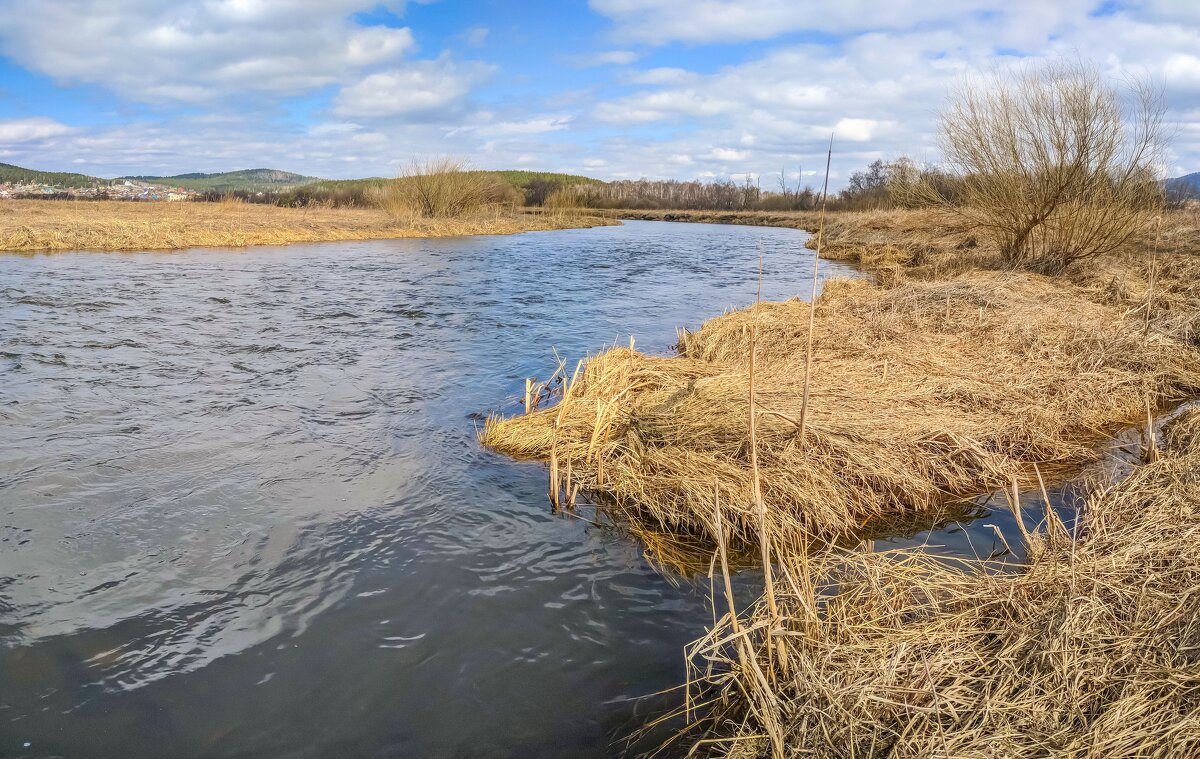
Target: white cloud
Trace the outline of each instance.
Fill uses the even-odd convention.
[[[611,50],[596,53],[575,55],[568,58],[572,65],[585,68],[609,65],[628,65],[634,63],[640,59],[641,55],[637,52],[626,50]]]
[[[139,0],[0,0],[0,51],[25,68],[51,76],[61,82],[99,84],[133,100],[204,102],[228,95],[249,92],[291,96],[342,82],[365,68],[391,63],[416,47],[412,33],[408,28],[366,27],[353,22],[352,14],[381,5],[373,0],[209,0],[202,2]],[[383,3],[400,11],[404,3]]]
[[[1075,17],[1094,8],[1095,0],[964,0],[950,2],[935,0],[844,0],[835,4],[820,0],[590,0],[591,9],[614,21],[616,39],[654,44],[664,44],[679,41],[691,43],[723,43],[770,39],[783,34],[801,31],[841,33],[869,30],[911,30],[937,22],[968,21],[984,13],[1001,14],[1011,19],[1015,25],[1039,35],[1063,19]]]
[[[465,43],[472,47],[480,47],[487,41],[490,32],[488,28],[480,26],[475,26],[468,29],[462,36]]]
[[[814,0],[592,0],[592,7],[612,20],[612,28],[581,48],[597,54],[545,46],[546,61],[617,67],[587,72],[555,92],[538,79],[443,54],[431,60],[411,59],[421,32],[362,26],[352,14],[376,6],[375,0],[0,0],[0,53],[63,82],[95,82],[136,100],[199,102],[201,115],[107,128],[73,128],[52,119],[0,120],[0,154],[8,161],[65,167],[75,160],[90,173],[167,173],[268,164],[321,176],[389,175],[412,155],[451,154],[474,156],[484,168],[501,168],[536,159],[530,166],[614,178],[755,175],[772,188],[783,166],[792,185],[802,164],[805,182],[820,183],[829,134],[836,131],[832,187],[875,158],[937,159],[933,135],[947,87],[964,75],[1021,62],[1014,50],[1035,59],[1055,55],[1094,57],[1107,76],[1148,74],[1164,85],[1176,140],[1169,164],[1175,174],[1200,166],[1200,3],[1144,0],[1093,16],[1100,0],[1050,2],[986,0],[818,3]],[[269,118],[228,118],[223,96],[253,92],[268,110],[284,95],[311,92],[328,87],[333,101],[317,125]],[[451,45],[485,43],[489,38],[482,27],[451,37]],[[677,46],[647,53],[645,47],[669,43],[712,46],[681,56]],[[770,39],[768,45],[723,47],[722,42]],[[705,59],[704,71],[683,68],[683,61]],[[489,82],[505,87],[488,93]]]
[[[399,68],[369,75],[360,81],[343,89],[335,98],[334,112],[341,117],[376,118],[394,118],[416,120],[427,120],[444,117],[461,109],[472,88],[488,76],[492,69],[482,64],[456,63],[446,57],[433,61],[418,61]]]
[[[832,131],[834,138],[853,142],[868,142],[876,135],[883,123],[874,119],[856,118],[843,118],[838,121]]]
[[[69,127],[53,119],[40,117],[22,119],[0,120],[0,147],[17,143],[24,143],[43,140],[67,134],[72,131]]]
[[[763,53],[705,74],[676,68],[628,72],[620,81],[637,87],[632,93],[595,103],[591,114],[597,123],[639,128],[639,139],[612,138],[604,148],[622,157],[608,169],[615,175],[679,176],[682,166],[702,176],[705,172],[753,173],[772,177],[785,165],[794,182],[798,164],[806,165],[805,180],[817,180],[810,168],[822,164],[830,133],[835,133],[832,186],[871,160],[908,154],[918,160],[936,160],[936,119],[949,87],[965,75],[1053,56],[1095,56],[1099,67],[1115,81],[1144,73],[1164,85],[1175,137],[1171,166],[1200,168],[1200,64],[1200,13],[1176,8],[1164,1],[1096,15],[1090,13],[1099,2],[1025,3],[971,2],[969,8],[988,13],[961,13],[963,6],[935,2],[923,5],[907,22],[879,3],[880,13],[837,7],[824,14],[814,12],[811,3],[746,0],[728,17],[705,20],[709,10],[729,11],[728,4],[704,0],[684,5],[666,0],[594,0],[593,7],[613,17],[618,38],[650,43],[720,41],[739,38],[738,20],[748,14],[760,20],[751,26],[760,37],[779,36],[796,29],[832,32],[840,38],[827,44],[777,43]],[[1028,58],[997,53],[1010,48],[1024,51]],[[691,156],[693,163],[680,165],[671,156]],[[736,159],[724,151],[735,145],[743,157]],[[762,20],[774,13],[773,26]]]
[[[545,115],[519,121],[502,121],[478,126],[478,130],[492,136],[511,135],[527,135],[540,134],[565,130],[570,126],[573,116],[561,114],[557,115]]]
[[[711,151],[711,157],[716,160],[724,162],[737,161],[745,161],[750,155],[748,151],[717,147]]]
[[[681,84],[698,76],[682,68],[672,67],[659,67],[646,70],[627,72],[623,77],[624,81],[631,84],[653,85],[660,84]]]

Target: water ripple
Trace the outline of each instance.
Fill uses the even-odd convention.
[[[229,251],[0,257],[0,737],[0,755],[19,755],[26,740],[38,754],[147,756],[608,755],[611,737],[641,719],[627,698],[673,686],[682,674],[681,648],[709,615],[701,590],[657,576],[625,538],[547,514],[543,469],[481,451],[473,436],[481,413],[511,405],[527,378],[554,367],[554,347],[570,359],[635,334],[640,348],[666,351],[679,327],[753,300],[761,249],[768,299],[806,291],[811,257],[796,230],[642,223],[620,227],[496,238],[338,243]]]

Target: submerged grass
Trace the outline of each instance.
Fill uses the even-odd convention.
[[[156,250],[206,246],[230,247],[326,241],[497,234],[596,226],[615,222],[580,214],[524,214],[491,209],[454,218],[414,218],[398,220],[377,209],[316,208],[296,209],[245,203],[170,203],[98,201],[0,201],[0,251],[25,252],[83,250],[102,251],[125,250]]]
[[[862,550],[783,559],[774,590],[778,614],[761,601],[743,615],[728,612],[690,651],[694,668],[689,690],[708,706],[700,712],[697,752],[730,756],[897,757],[1187,757],[1200,755],[1200,492],[1200,410],[1182,414],[1166,428],[1166,451],[1120,483],[1092,495],[1073,534],[1049,510],[1041,528],[1029,531],[1027,566],[1018,573],[991,573],[986,565],[950,565],[919,550],[878,553]],[[787,640],[785,660],[772,640]]]

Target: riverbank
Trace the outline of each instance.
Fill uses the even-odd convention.
[[[773,595],[778,611],[760,601],[739,619],[726,614],[692,650],[698,670],[690,688],[719,705],[705,716],[710,749],[738,758],[792,755],[801,746],[814,757],[847,758],[986,756],[1025,757],[1179,757],[1200,755],[1200,656],[1195,645],[1200,625],[1195,609],[1200,590],[1200,411],[1190,410],[1166,426],[1164,450],[1113,488],[1098,490],[1083,508],[1079,523],[1069,529],[1049,511],[1040,526],[1029,525],[1026,566],[1019,573],[989,573],[985,564],[949,565],[920,550],[879,553],[857,550],[816,557],[811,563],[784,556]]]
[[[26,201],[0,201],[0,251],[15,252],[166,250],[199,247],[233,247],[331,241],[506,234],[598,226],[620,223],[583,213],[539,214],[490,212],[457,218],[421,219],[396,219],[377,209],[308,208],[300,209],[245,203],[153,203],[102,201]]]
[[[923,212],[834,213],[826,220],[824,256],[858,264],[874,281],[831,281],[812,308],[798,299],[725,313],[680,338],[676,356],[661,357],[616,347],[591,358],[567,378],[560,402],[512,418],[490,420],[480,438],[498,451],[550,461],[553,491],[591,493],[668,563],[674,540],[707,555],[766,544],[777,570],[769,593],[741,615],[737,598],[714,598],[715,617],[730,610],[689,652],[695,667],[687,713],[702,753],[783,757],[803,749],[828,757],[960,756],[1000,751],[1005,756],[1170,756],[1195,754],[1200,744],[1194,598],[1200,594],[1200,565],[1196,561],[1200,416],[1193,411],[1171,425],[1162,457],[1112,489],[1098,488],[1070,529],[1048,510],[1039,523],[1019,524],[1027,562],[1020,572],[999,573],[985,562],[951,565],[921,551],[875,554],[864,540],[903,524],[931,526],[971,495],[1042,488],[1096,462],[1114,433],[1200,394],[1200,216],[1173,212],[1111,253],[1079,262],[1056,277],[1004,268],[996,250],[942,218]],[[810,228],[810,214],[669,214],[673,220]],[[814,325],[811,372],[806,361],[809,317]],[[852,549],[810,550],[815,539]]]
[[[664,358],[618,347],[589,358],[559,405],[489,422],[482,434],[484,444],[512,455],[556,462],[576,486],[613,506],[635,529],[663,531],[710,543],[715,532],[714,487],[718,488],[722,522],[739,540],[753,545],[765,524],[774,542],[795,547],[812,534],[836,540],[898,520],[942,518],[964,499],[1021,482],[1077,470],[1095,461],[1107,435],[1200,392],[1200,354],[1195,337],[1197,256],[1182,251],[1197,232],[1179,220],[1156,256],[1157,291],[1149,330],[1144,316],[1150,274],[1140,242],[1070,277],[997,270],[986,249],[933,228],[925,214],[836,214],[827,226],[830,255],[860,264],[877,282],[834,281],[815,305],[811,383],[805,396],[809,306],[799,299],[727,313],[680,337],[677,356]],[[771,507],[764,518],[757,511],[749,451],[755,436],[762,496]],[[758,416],[752,432],[747,400],[753,351]]]

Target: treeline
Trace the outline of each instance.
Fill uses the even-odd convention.
[[[821,190],[808,185],[790,187],[785,172],[780,172],[776,189],[764,189],[749,177],[740,182],[728,178],[708,181],[650,180],[623,180],[563,188],[547,197],[545,204],[553,207],[646,210],[789,211],[810,211],[820,207]],[[933,189],[939,197],[957,203],[962,197],[962,180],[934,167],[920,167],[906,157],[889,162],[876,160],[863,170],[853,173],[845,189],[828,197],[826,206],[831,210],[863,210],[886,209],[909,205],[914,202],[903,189],[917,185]]]
[[[212,190],[198,194],[197,200],[211,202],[234,198],[251,203],[269,204],[287,207],[316,207],[361,208],[378,207],[394,194],[396,184],[411,181],[411,167],[403,176],[392,179],[372,178],[349,180],[323,180],[286,190],[265,192],[229,191]],[[596,186],[603,184],[600,180],[582,176],[558,173],[514,170],[488,171],[460,169],[443,173],[468,176],[485,184],[494,180],[512,188],[516,194],[510,198],[519,205],[543,206],[552,195],[567,188]]]
[[[791,179],[782,171],[774,179],[774,187],[764,190],[761,179],[669,180],[621,180],[606,182],[574,175],[510,171],[491,172],[465,171],[453,173],[493,179],[513,187],[512,203],[529,207],[658,210],[765,211],[813,211],[821,205],[820,189]],[[883,210],[940,204],[958,206],[967,202],[970,191],[967,175],[901,158],[890,161],[877,160],[850,175],[846,187],[827,198],[828,210]],[[280,192],[207,192],[199,195],[198,200],[217,201],[232,197],[248,202],[293,207],[325,207],[356,208],[379,207],[392,194],[393,185],[406,179],[373,178],[357,180],[326,180]],[[1178,191],[1167,194],[1167,204],[1184,202],[1188,195]]]
[[[461,173],[497,178],[513,187],[517,194],[513,201],[528,207],[581,208],[647,210],[780,211],[810,211],[820,207],[820,190],[790,178],[781,170],[773,188],[763,189],[760,179],[675,180],[621,180],[606,182],[574,175],[516,171],[483,172],[467,171]],[[865,210],[895,208],[907,202],[895,188],[919,182],[937,188],[938,195],[952,200],[961,196],[960,179],[932,167],[919,167],[907,157],[888,162],[877,160],[851,176],[846,188],[827,199],[829,210]],[[355,208],[379,207],[394,185],[404,179],[371,178],[355,180],[325,180],[283,191],[261,192],[211,190],[198,195],[197,200],[213,202],[233,197],[246,202],[292,207],[322,207]]]

